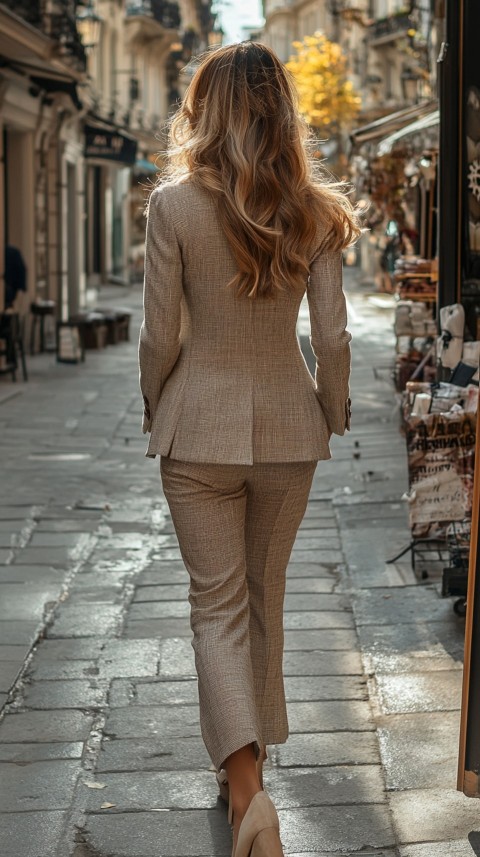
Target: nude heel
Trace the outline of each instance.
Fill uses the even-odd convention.
[[[232,857],[284,857],[279,834],[279,822],[277,813],[271,800],[263,790],[255,794],[241,823],[235,850]]]
[[[251,852],[251,857],[284,857],[284,854],[280,839],[278,830],[272,828],[268,828],[259,832],[254,840]]]

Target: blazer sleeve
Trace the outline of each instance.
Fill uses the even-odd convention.
[[[307,290],[311,327],[311,345],[316,360],[315,383],[317,396],[322,407],[329,431],[342,436],[350,427],[351,405],[349,394],[349,382],[351,362],[350,342],[351,334],[346,330],[347,319],[346,302],[342,286],[342,251],[319,253],[312,262]]]
[[[144,317],[140,332],[139,353],[140,387],[144,404],[142,429],[144,433],[151,431],[152,423],[164,384],[177,361],[180,350],[181,303],[183,293],[182,284],[182,260],[173,222],[168,206],[165,188],[159,188],[152,192],[149,202],[146,235],[144,291]]]

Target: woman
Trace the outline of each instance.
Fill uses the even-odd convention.
[[[306,130],[297,112],[293,85],[274,53],[263,45],[247,42],[218,49],[204,58],[171,125],[168,176],[150,196],[147,231],[144,303],[145,315],[140,338],[140,382],[144,400],[143,432],[151,432],[146,456],[160,454],[163,486],[190,579],[191,621],[198,679],[202,734],[230,807],[235,857],[275,857],[282,854],[276,810],[262,788],[262,767],[266,745],[286,742],[288,730],[282,672],[283,635],[282,616],[286,567],[307,502],[317,460],[330,458],[329,441],[332,432],[342,435],[349,424],[350,334],[345,330],[346,314],[342,285],[342,250],[360,234],[352,207],[340,188],[317,176],[305,153]],[[313,347],[317,363],[315,382],[309,374],[296,338],[296,319],[305,290],[309,300]]]

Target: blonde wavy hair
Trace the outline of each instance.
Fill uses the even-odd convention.
[[[272,297],[285,288],[304,290],[312,258],[320,249],[325,252],[340,250],[351,244],[360,234],[356,213],[341,183],[333,181],[327,172],[308,155],[309,130],[299,114],[294,82],[273,51],[261,43],[243,42],[216,49],[204,56],[191,81],[181,106],[171,122],[165,174],[159,182],[176,182],[187,176],[216,199],[221,224],[239,270],[229,283],[237,292],[250,298]]]

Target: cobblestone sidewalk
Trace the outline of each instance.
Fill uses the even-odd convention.
[[[230,854],[230,833],[199,731],[196,685],[188,619],[187,579],[160,487],[157,463],[145,460],[139,421],[134,332],[131,344],[88,355],[84,367],[60,366],[49,356],[32,359],[28,386],[0,384],[2,491],[0,514],[0,688],[3,718],[0,724],[0,853],[2,857],[218,857]],[[291,731],[288,744],[273,748],[264,779],[279,811],[287,855],[375,855],[379,857],[464,857],[480,853],[478,806],[454,791],[463,626],[432,583],[419,587],[406,565],[387,566],[384,561],[409,539],[401,499],[407,475],[390,385],[373,379],[372,365],[386,364],[392,352],[389,314],[372,306],[351,279],[351,326],[356,336],[354,370],[354,432],[335,444],[335,459],[318,467],[309,507],[294,549],[287,582],[285,672]],[[133,291],[129,300],[139,318],[140,294]]]

